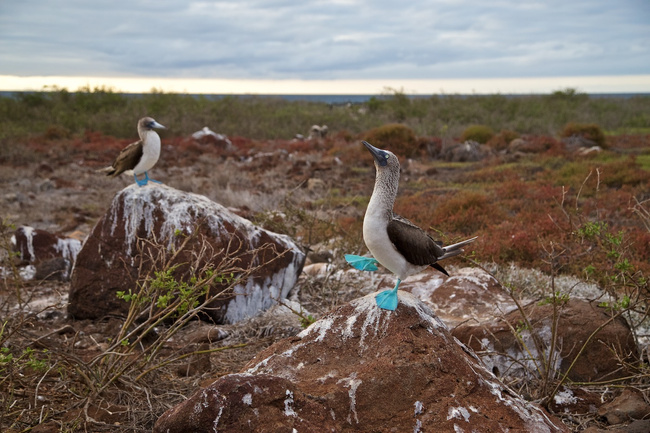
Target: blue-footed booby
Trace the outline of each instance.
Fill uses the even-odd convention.
[[[393,206],[397,194],[400,172],[400,165],[397,157],[390,151],[379,149],[364,140],[363,145],[373,154],[376,173],[374,189],[367,208],[363,224],[363,239],[373,258],[350,255],[344,257],[355,269],[371,271],[377,270],[376,263],[380,263],[398,277],[394,289],[383,291],[376,295],[377,305],[382,309],[395,310],[398,303],[397,291],[402,280],[420,272],[430,266],[447,275],[447,271],[437,262],[441,260],[461,254],[463,251],[462,247],[474,241],[477,237],[444,247],[441,242],[436,241],[426,232],[406,219],[393,213]]]
[[[147,172],[155,165],[159,158],[161,146],[161,141],[159,135],[153,130],[154,128],[165,129],[165,127],[150,117],[144,117],[138,121],[137,127],[140,140],[130,144],[121,151],[111,166],[99,170],[109,176],[114,177],[124,172],[132,171],[136,183],[140,186],[146,185],[150,181],[160,183],[160,182],[149,178]],[[137,177],[144,173],[144,179],[140,180]]]

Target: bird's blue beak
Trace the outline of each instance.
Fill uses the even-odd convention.
[[[155,121],[154,121],[149,124],[149,125],[150,128],[165,129],[167,128],[163,125]]]
[[[362,142],[366,148],[370,151],[377,163],[381,166],[386,166],[387,162],[388,154],[384,151],[375,147],[369,143],[365,141],[362,141]]]

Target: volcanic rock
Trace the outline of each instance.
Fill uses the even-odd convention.
[[[601,429],[597,427],[593,426],[586,429],[581,432],[584,433],[646,433],[650,432],[650,420],[636,420],[626,425],[616,428]]]
[[[78,239],[62,237],[44,230],[36,229],[29,226],[22,226],[17,229],[12,237],[12,246],[14,251],[18,253],[21,260],[34,264],[37,269],[41,268],[37,278],[40,279],[53,278],[63,280],[67,280],[70,274],[70,270],[76,259],[81,247],[81,243]]]
[[[210,386],[195,393],[182,403],[164,413],[155,424],[153,433],[220,432],[304,432],[323,433],[336,431],[329,411],[318,398],[304,394],[290,380],[270,375],[232,374],[224,377]]]
[[[507,153],[539,153],[543,152],[547,150],[547,146],[545,142],[541,141],[528,141],[522,138],[516,138],[510,142],[507,148]]]
[[[600,407],[598,411],[599,415],[605,417],[610,425],[614,425],[619,424],[633,420],[647,419],[650,415],[650,405],[647,404],[641,391],[633,388],[626,388],[620,395],[613,400]]]
[[[200,130],[192,134],[192,139],[201,144],[209,144],[214,145],[218,148],[230,151],[233,150],[233,145],[230,139],[225,135],[214,132],[207,126]]]
[[[37,262],[60,257],[74,262],[78,253],[81,248],[81,243],[78,239],[68,238],[53,234],[47,231],[38,229],[28,226],[22,226],[17,229],[12,238],[12,243],[15,252],[19,253],[21,259],[30,262]]]
[[[502,315],[516,308],[516,304],[507,292],[493,276],[481,269],[467,267],[454,270],[449,277],[437,272],[430,272],[422,273],[412,277],[401,283],[400,289],[410,292],[431,305],[436,313],[448,326],[452,327],[472,319],[482,322]],[[392,281],[385,281],[382,287],[391,288]]]
[[[477,357],[451,335],[446,327],[424,303],[411,294],[399,292],[400,303],[394,312],[379,309],[372,294],[341,306],[296,336],[279,341],[255,356],[239,374],[224,376],[205,389],[198,391],[185,402],[169,410],[159,418],[154,428],[154,433],[197,432],[281,431],[420,432],[567,432],[557,420],[514,394],[484,368]]]
[[[58,257],[43,261],[35,266],[34,280],[52,280],[67,281],[69,278],[69,271],[71,267],[70,261],[62,257]]]
[[[466,323],[455,328],[452,332],[454,336],[480,354],[484,363],[495,373],[520,377],[531,377],[535,375],[539,365],[543,364],[542,357],[548,358],[552,345],[553,333],[557,333],[555,349],[552,355],[552,368],[562,373],[566,372],[586,342],[586,347],[569,372],[568,378],[573,381],[584,382],[613,379],[623,377],[628,374],[619,361],[633,362],[639,358],[633,335],[627,323],[622,317],[612,318],[612,313],[608,310],[597,306],[597,303],[578,299],[572,299],[558,306],[554,316],[554,305],[550,303],[543,304],[531,303],[523,308],[524,314],[518,310],[510,312],[502,318],[477,324]],[[590,336],[596,329],[605,326],[587,343]],[[553,325],[553,317],[557,318],[557,324]]]
[[[592,414],[596,414],[599,408],[603,403],[601,393],[585,388],[574,386],[568,387],[563,385],[555,394],[549,404],[549,408],[553,413]]]
[[[235,263],[237,268],[251,271],[250,275],[235,286],[233,292],[212,303],[207,313],[215,323],[234,323],[270,307],[276,300],[285,298],[297,280],[305,260],[305,255],[289,237],[265,230],[238,216],[203,196],[184,192],[163,185],[151,184],[144,187],[132,185],[119,192],[114,198],[110,207],[94,228],[79,253],[72,277],[68,311],[71,316],[81,319],[94,319],[110,314],[125,314],[129,305],[115,295],[117,291],[136,290],[138,282],[155,270],[159,270],[165,262],[174,267],[174,278],[187,281],[195,271],[207,264],[218,270],[223,262]]]
[[[472,140],[469,140],[462,143],[451,143],[443,144],[441,151],[441,158],[447,161],[456,162],[469,162],[480,161],[494,154],[493,150],[488,146]]]
[[[597,143],[594,141],[582,136],[578,135],[574,135],[572,136],[563,138],[561,141],[565,146],[566,150],[573,152],[577,152],[585,148],[590,148],[597,147]]]

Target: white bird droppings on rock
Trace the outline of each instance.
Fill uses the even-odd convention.
[[[286,398],[284,402],[284,408],[285,408],[284,412],[286,416],[289,416],[296,417],[297,415],[292,406],[293,406],[294,400],[293,392],[287,389],[286,394]]]
[[[343,383],[345,387],[349,387],[348,393],[350,400],[350,413],[347,419],[348,423],[352,424],[352,416],[354,416],[354,419],[357,424],[359,423],[358,417],[356,409],[356,392],[359,386],[363,382],[359,379],[357,379],[357,373],[353,372],[350,376],[339,380],[337,383]]]
[[[577,403],[578,399],[573,393],[570,389],[564,389],[556,393],[554,397],[554,402],[558,405],[562,405],[573,404]]]
[[[70,263],[74,263],[78,254],[81,249],[82,245],[80,241],[76,239],[70,238],[62,239],[64,238],[59,238],[56,245],[53,247],[61,254],[63,258],[70,261]]]
[[[448,411],[448,413],[447,420],[456,419],[463,420],[464,418],[464,421],[469,422],[470,414],[468,410],[464,407],[450,407]]]
[[[20,228],[23,232],[27,241],[27,246],[29,255],[33,261],[35,254],[33,244],[34,229],[29,226],[24,226]],[[12,245],[17,246],[17,241],[15,235],[13,235],[11,239]]]
[[[300,338],[304,338],[309,334],[315,332],[319,334],[315,341],[322,341],[325,337],[328,331],[331,327],[333,323],[333,318],[326,317],[316,322],[315,322],[306,329],[300,332],[297,336]]]
[[[223,407],[221,407],[213,423],[213,430],[215,433],[218,431],[217,428],[221,417],[223,412]]]

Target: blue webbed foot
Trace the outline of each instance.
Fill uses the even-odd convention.
[[[386,290],[379,293],[375,296],[376,302],[378,306],[382,309],[393,311],[397,308],[398,302],[398,288],[401,281],[398,278],[395,288],[390,290]]]
[[[394,290],[386,290],[381,292],[375,296],[376,300],[378,306],[382,309],[393,311],[395,310],[398,304],[398,300],[397,291],[393,289]]]
[[[145,174],[145,179],[146,181],[150,181],[152,182],[161,184],[162,182],[152,179],[148,177],[148,173],[147,172],[143,173]]]
[[[143,178],[145,179],[139,180],[136,174],[134,172],[134,177],[136,184],[140,185],[138,186],[143,186],[147,185],[149,178],[148,180],[148,177]]]
[[[370,272],[375,271],[379,268],[377,266],[378,261],[374,258],[370,258],[354,255],[346,254],[345,259],[348,263],[356,269],[363,271],[368,271]]]

